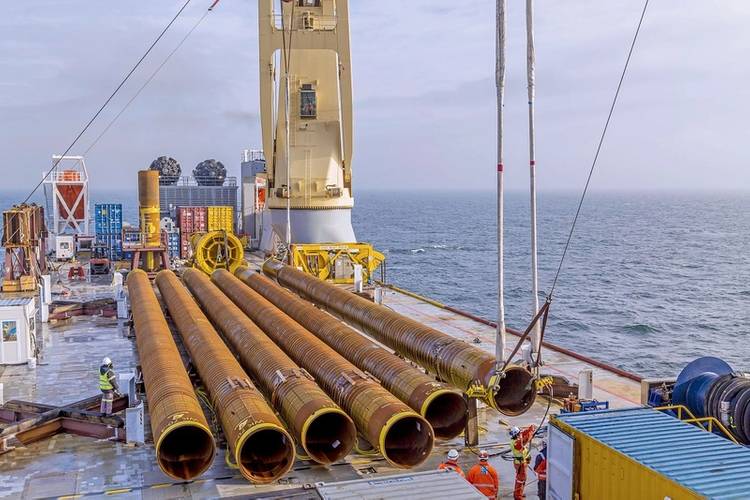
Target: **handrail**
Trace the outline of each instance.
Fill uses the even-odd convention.
[[[655,407],[654,410],[662,411],[677,410],[677,418],[682,421],[683,420],[682,414],[683,412],[687,413],[688,417],[693,420],[697,418],[686,406],[682,405],[664,405],[666,406]]]
[[[739,443],[724,425],[716,418],[711,416],[712,417],[705,417],[690,419],[686,419],[682,421],[689,423],[696,423],[700,424],[704,428],[702,424],[704,422],[708,423],[707,431],[714,433],[713,428],[715,424],[728,439],[739,445]]]
[[[736,439],[730,432],[719,420],[712,416],[706,417],[696,417],[685,405],[667,405],[654,408],[655,410],[662,411],[676,410],[678,419],[683,422],[691,424],[696,424],[703,429],[709,432],[713,433],[714,425],[731,441],[739,445],[739,443]],[[687,414],[689,418],[682,419],[683,412]],[[707,422],[707,426],[703,424]]]

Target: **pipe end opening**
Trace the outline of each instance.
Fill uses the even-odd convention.
[[[467,420],[467,406],[466,402],[461,394],[453,391],[446,390],[437,392],[432,398],[427,401],[423,409],[422,414],[432,426],[436,438],[441,439],[451,439],[457,436],[463,432],[466,426]]]
[[[493,396],[492,406],[504,415],[515,416],[525,413],[533,404],[536,398],[536,389],[534,383],[534,377],[530,372],[521,366],[514,365],[508,367],[505,372],[505,377],[500,380],[497,390]]]
[[[405,413],[390,421],[381,432],[380,441],[380,450],[385,459],[397,466],[405,468],[411,468],[424,462],[428,457],[434,445],[434,437],[433,430],[427,420],[416,414]]]
[[[161,469],[172,478],[184,480],[189,480],[199,476],[208,469],[213,461],[215,453],[215,442],[210,432],[202,426],[192,425],[184,425],[169,431],[163,436],[158,445],[157,454],[157,460]]]
[[[343,458],[353,449],[357,435],[356,428],[352,420],[342,411],[335,409],[329,409],[326,411],[315,415],[310,419],[309,424],[303,435],[303,447],[311,459],[322,464],[330,464]]]
[[[240,440],[235,458],[241,472],[247,479],[257,483],[269,483],[283,476],[293,466],[295,455],[293,441],[286,431],[276,426],[271,426],[255,430],[251,430],[244,436]]]

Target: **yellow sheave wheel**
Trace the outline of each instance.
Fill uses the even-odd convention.
[[[232,273],[239,267],[244,264],[244,250],[241,241],[234,234],[221,231],[215,231],[200,235],[196,235],[192,238],[194,267],[208,274],[218,269],[225,269]]]

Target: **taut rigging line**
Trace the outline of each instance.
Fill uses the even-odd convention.
[[[623,84],[649,4],[649,0],[645,0],[628,52],[608,113],[604,126],[601,133],[581,196],[579,201],[553,281],[544,303],[530,323],[526,333],[521,339],[513,352],[517,351],[531,329],[541,321],[540,344],[543,338],[550,306],[552,302],[554,292],[569,248],[573,237],[574,231],[598,161],[603,145]],[[539,366],[541,361],[541,349],[536,359],[532,359],[533,365]]]
[[[129,107],[139,96],[142,92],[152,81],[174,55],[184,44],[187,40],[213,10],[220,0],[215,0],[212,4],[196,22],[169,54],[163,60],[160,64],[151,74],[148,78],[117,114],[113,118],[84,152],[82,156],[86,156],[95,146],[99,141],[109,130]]]
[[[624,66],[617,85],[616,89],[594,156],[571,226],[558,267],[549,292],[546,298],[547,302],[551,302],[566,255],[571,242],[584,200],[586,196],[608,129],[626,75],[643,22],[649,4],[649,0],[645,0],[641,13],[627,56]]]
[[[36,185],[22,203],[26,203],[36,191],[56,168],[64,156],[66,156],[77,143],[83,135],[108,105],[154,48],[187,7],[192,0],[186,0],[182,6],[147,49],[135,64],[124,77],[119,84],[97,111],[82,129],[60,157],[46,173],[40,181]]]

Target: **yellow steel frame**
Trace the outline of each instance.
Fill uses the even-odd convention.
[[[713,433],[715,426],[730,440],[736,444],[740,444],[730,432],[719,420],[714,417],[696,417],[685,405],[668,405],[666,406],[657,407],[654,409],[661,411],[676,411],[678,419],[686,423],[696,424],[703,429]],[[683,414],[687,415],[687,418],[683,418]]]
[[[368,282],[375,271],[385,260],[385,256],[368,243],[326,243],[322,244],[291,244],[290,264],[306,273],[317,277],[322,280],[327,280],[337,283],[352,283],[354,278],[334,278],[335,263],[338,259],[347,258],[354,264],[362,265],[363,271],[363,279]]]

